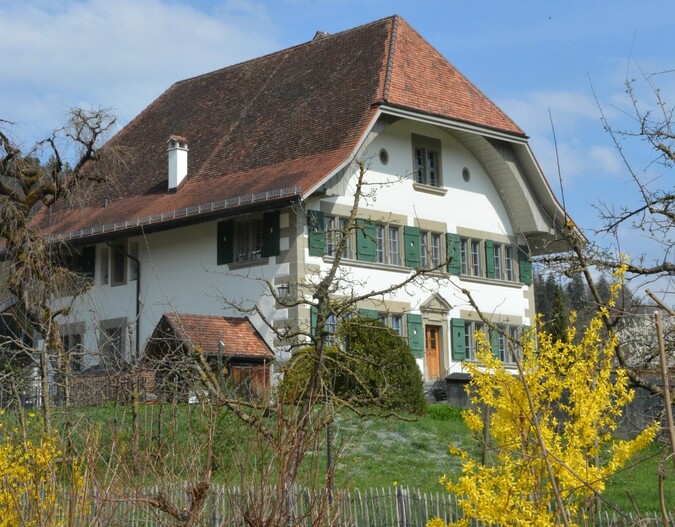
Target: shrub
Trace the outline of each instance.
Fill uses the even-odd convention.
[[[321,379],[325,395],[335,397],[345,404],[360,407],[378,408],[387,411],[423,414],[426,405],[423,394],[423,382],[421,373],[407,344],[401,337],[378,321],[360,317],[354,317],[343,323],[338,329],[336,338],[340,345],[327,347]],[[297,394],[306,386],[313,360],[313,348],[307,347],[296,352],[284,371],[284,379],[280,386],[280,393],[287,397]]]
[[[439,403],[435,404],[429,404],[426,408],[426,413],[432,420],[442,421],[461,420],[462,416],[461,409],[446,403]]]

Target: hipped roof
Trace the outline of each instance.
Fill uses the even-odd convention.
[[[392,16],[357,28],[311,40],[306,43],[174,84],[108,142],[108,146],[124,148],[125,164],[104,184],[92,184],[67,204],[54,207],[39,220],[48,232],[81,237],[112,230],[124,230],[137,223],[170,223],[178,217],[223,211],[244,203],[305,195],[348,160],[381,106],[389,106],[448,119],[523,138],[524,132],[400,17]],[[186,138],[189,145],[188,178],[176,193],[167,193],[167,139],[174,134]]]

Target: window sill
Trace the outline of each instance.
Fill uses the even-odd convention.
[[[520,289],[524,284],[520,282],[514,282],[483,277],[478,277],[473,275],[461,274],[459,276],[461,280],[471,282],[487,284],[492,285],[497,285],[507,287]]]
[[[244,268],[248,267],[265,265],[269,262],[267,257],[262,258],[253,260],[245,260],[234,262],[229,263],[228,266],[230,270]]]
[[[447,188],[438,187],[419,183],[417,182],[413,182],[413,186],[414,190],[427,193],[441,196],[445,196],[447,192]]]
[[[517,370],[517,364],[513,362],[508,362],[500,361],[503,367],[507,370]],[[465,362],[470,363],[476,365],[480,365],[483,363],[482,362],[476,359],[472,358],[468,359],[465,359],[461,361],[454,361],[457,362]]]
[[[343,262],[347,265],[355,267],[359,267],[397,272],[407,274],[415,270],[408,267],[375,262],[369,262],[360,260],[344,258],[343,256],[341,263]],[[335,259],[333,256],[328,256],[324,255],[322,260],[326,263],[333,263]]]

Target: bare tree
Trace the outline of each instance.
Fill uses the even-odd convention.
[[[236,391],[228,391],[202,352],[186,358],[178,353],[171,357],[173,364],[162,366],[176,372],[181,371],[181,377],[199,379],[210,400],[231,410],[246,427],[248,440],[267,461],[256,465],[257,474],[249,474],[248,482],[260,483],[255,492],[246,493],[239,505],[249,525],[258,526],[273,524],[293,525],[307,518],[296,518],[293,506],[295,491],[300,483],[316,485],[321,457],[309,453],[319,451],[324,435],[328,432],[327,442],[330,446],[330,426],[339,408],[347,407],[355,411],[365,411],[351,405],[350,401],[332,392],[326,360],[340,361],[340,356],[327,358],[327,350],[336,350],[337,327],[358,312],[358,306],[365,301],[384,303],[387,296],[409,286],[424,288],[426,281],[432,281],[435,287],[449,276],[438,271],[448,265],[446,260],[434,267],[412,269],[404,278],[384,288],[372,290],[352,276],[343,262],[352,235],[369,236],[360,220],[362,204],[368,201],[376,189],[365,180],[367,169],[366,161],[357,161],[352,203],[349,216],[339,229],[324,232],[334,243],[329,267],[310,275],[301,283],[291,284],[287,293],[282,295],[272,283],[265,283],[266,294],[281,308],[303,308],[312,314],[312,323],[294,320],[281,327],[276,326],[257,302],[244,303],[223,297],[224,304],[246,315],[259,317],[272,331],[277,341],[286,344],[289,350],[303,349],[310,365],[306,382],[287,390],[276,391],[273,397],[259,400],[238,397]],[[333,463],[329,462],[324,487],[326,491],[314,506],[314,511],[322,511],[313,521],[330,523],[328,501],[331,495]],[[312,222],[312,213],[298,208],[297,215],[308,218],[308,229],[318,229]],[[388,409],[384,412],[393,416],[396,412]],[[354,379],[360,379],[356,371]]]
[[[67,313],[69,307],[53,308],[53,297],[61,292],[76,293],[84,289],[88,283],[81,276],[68,270],[62,257],[69,250],[39,231],[33,221],[35,215],[59,202],[70,199],[75,189],[90,182],[101,182],[114,172],[111,168],[117,156],[113,149],[101,150],[101,144],[115,123],[115,118],[105,109],[88,111],[78,108],[71,110],[67,125],[53,132],[51,136],[39,142],[29,152],[24,152],[11,140],[11,123],[0,119],[0,239],[3,245],[4,260],[9,267],[7,289],[15,297],[20,318],[42,336],[43,344],[40,350],[24,349],[31,357],[37,352],[41,384],[41,395],[45,429],[51,429],[49,392],[50,357],[54,357],[54,366],[65,383],[65,398],[68,399],[68,358],[65,354],[55,317]]]

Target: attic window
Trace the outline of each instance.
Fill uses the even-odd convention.
[[[312,40],[318,40],[326,37],[330,35],[329,33],[321,31],[316,31],[316,32]]]
[[[423,185],[434,187],[442,187],[441,166],[441,140],[416,135],[412,133],[413,161],[413,174],[414,182]]]

